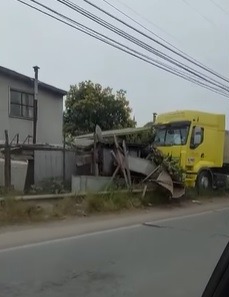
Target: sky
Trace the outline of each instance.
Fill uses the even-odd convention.
[[[86,35],[37,12],[27,7],[15,0],[0,0],[0,34],[1,38],[0,53],[0,65],[33,77],[33,65],[40,66],[39,79],[42,81],[63,89],[68,90],[70,85],[79,83],[84,80],[91,80],[105,87],[109,86],[115,90],[122,89],[127,90],[127,97],[133,110],[133,114],[140,126],[151,120],[153,112],[160,113],[184,109],[200,110],[227,114],[227,127],[229,127],[229,98],[224,97],[167,73],[98,41]],[[108,1],[159,36],[207,66],[229,78],[229,0],[113,0]],[[127,42],[97,25],[91,21],[53,0],[38,0],[41,2],[69,16],[86,25],[137,49],[137,47]],[[110,21],[123,30],[125,25],[116,23],[88,5],[82,0],[72,0],[73,2]],[[109,11],[120,18],[125,18],[102,0],[92,0],[90,1]],[[139,38],[137,34],[125,27],[125,31]],[[136,26],[131,20],[125,19],[130,24]],[[146,34],[150,33],[141,28]],[[149,43],[148,39],[141,39]],[[140,49],[142,53],[146,51]]]

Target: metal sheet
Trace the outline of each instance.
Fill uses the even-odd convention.
[[[185,188],[183,184],[178,183],[174,183],[173,186],[173,194],[172,198],[177,199],[182,197],[183,195],[184,197],[185,192]]]
[[[155,163],[152,161],[136,157],[128,156],[127,159],[128,159],[129,167],[130,171],[137,172],[135,173],[140,173],[146,176],[147,176],[157,167]]]
[[[159,175],[156,181],[155,182],[159,185],[166,189],[170,192],[171,196],[173,196],[173,182],[171,177],[167,172],[163,170]]]

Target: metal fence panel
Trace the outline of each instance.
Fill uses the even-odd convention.
[[[39,183],[43,180],[51,178],[63,178],[63,152],[59,150],[57,151],[51,150],[53,151],[38,151],[38,150],[34,152],[34,180],[35,184]],[[66,151],[65,156],[66,181],[70,181],[71,179],[72,174],[75,174],[76,168],[76,166],[75,153],[70,151]]]

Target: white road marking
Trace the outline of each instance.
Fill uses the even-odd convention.
[[[192,214],[179,216],[177,217],[173,217],[164,219],[149,221],[150,222],[145,222],[145,224],[157,224],[164,223],[172,221],[185,219],[190,218],[192,218],[204,215],[213,213],[213,210],[209,210],[207,211],[206,211],[199,213]]]
[[[141,224],[136,224],[134,225],[121,227],[108,229],[94,232],[81,234],[67,237],[63,237],[55,239],[41,241],[39,242],[26,244],[13,247],[6,248],[4,249],[0,249],[0,253],[9,252],[18,250],[23,249],[42,246],[52,244],[64,242],[68,241],[75,240],[98,235],[102,235],[108,233],[109,233],[126,230],[134,229],[139,227],[143,225]]]
[[[218,212],[229,210],[229,207],[224,207],[226,208],[214,209],[210,210],[192,214],[184,215],[173,217],[146,222],[132,225],[115,228],[112,228],[104,230],[81,234],[67,237],[63,237],[54,239],[41,241],[39,242],[16,246],[2,249],[0,249],[0,253],[11,252],[24,249],[43,246],[51,244],[59,243],[69,241],[95,236],[106,234],[114,232],[122,231],[134,229],[145,226],[142,224],[159,224],[173,221],[191,218],[194,218],[200,216],[211,214],[217,211]]]
[[[213,210],[213,212],[221,212],[229,210],[229,207],[223,207],[225,208],[221,208]]]

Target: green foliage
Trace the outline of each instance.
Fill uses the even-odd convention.
[[[184,174],[185,172],[180,165],[179,159],[172,158],[171,156],[164,156],[157,148],[153,148],[151,155],[152,160],[157,164],[155,165],[162,165],[168,173],[169,173],[173,180],[174,181],[180,182],[184,182]]]
[[[136,126],[136,122],[131,117],[131,111],[132,111],[126,98],[126,92],[122,90],[117,91],[115,95],[110,87],[104,88],[99,84],[95,84],[90,81],[86,81],[78,84],[70,86],[70,89],[67,95],[66,104],[66,110],[64,114],[64,132],[68,135],[76,136],[82,134],[94,132],[96,124],[100,126],[102,130],[110,130]]]
[[[142,131],[136,134],[126,136],[126,139],[125,139],[127,143],[136,144],[134,143],[138,144],[147,145],[152,144],[154,137],[155,131],[153,127],[154,126],[150,127],[149,128],[149,129],[145,131]]]

